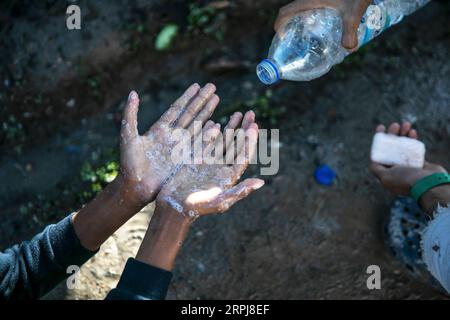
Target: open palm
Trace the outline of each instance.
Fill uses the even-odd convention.
[[[260,188],[264,183],[261,179],[247,179],[236,185],[239,179],[246,169],[251,158],[255,153],[258,136],[258,127],[254,121],[254,112],[248,112],[245,116],[240,130],[244,130],[246,141],[234,152],[234,145],[222,143],[216,144],[217,140],[222,138],[219,124],[209,121],[205,125],[203,129],[203,135],[208,137],[203,145],[203,161],[213,148],[215,153],[223,151],[224,158],[229,159],[231,155],[234,160],[234,164],[211,164],[204,161],[200,164],[185,164],[163,188],[157,198],[157,205],[163,203],[169,205],[190,219],[194,219],[202,215],[224,212],[235,203],[249,195],[253,191]],[[235,130],[239,125],[242,119],[242,114],[236,112],[231,118],[225,130]]]
[[[210,83],[201,89],[198,84],[194,84],[182,95],[144,135],[139,135],[137,127],[137,116],[139,105],[139,98],[136,92],[131,92],[124,113],[121,131],[121,173],[126,180],[133,187],[139,198],[144,204],[153,201],[161,186],[176,169],[177,165],[171,161],[171,155],[172,149],[177,142],[172,140],[172,134],[175,128],[190,129],[195,121],[199,121],[203,124],[209,119],[219,102],[218,96],[214,94],[216,87]]]

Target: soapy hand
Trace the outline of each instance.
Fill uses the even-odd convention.
[[[342,18],[343,24],[342,46],[348,50],[351,51],[355,50],[358,45],[357,32],[361,20],[368,7],[372,2],[372,0],[297,0],[281,8],[280,10],[274,26],[276,32],[280,31],[287,23],[291,18],[297,15],[301,12],[315,9],[326,8],[331,8],[337,10]]]
[[[173,130],[179,128],[192,129],[194,121],[199,121],[203,124],[209,119],[219,102],[218,96],[214,94],[216,87],[211,83],[202,88],[197,84],[193,84],[186,91],[162,116],[144,135],[140,135],[137,128],[137,116],[139,105],[139,98],[137,93],[132,91],[129,96],[128,101],[123,113],[120,144],[121,157],[120,162],[120,176],[125,182],[126,188],[130,190],[139,204],[144,205],[154,200],[163,183],[176,170],[176,165],[171,160],[172,149],[177,142],[172,140]]]
[[[220,124],[216,124],[212,121],[208,121],[203,128],[203,151],[201,164],[185,164],[177,174],[163,187],[156,200],[156,206],[165,207],[169,206],[191,221],[200,216],[217,213],[225,211],[238,201],[246,197],[251,193],[264,185],[264,181],[260,179],[247,179],[237,185],[237,183],[249,164],[249,160],[253,157],[256,151],[258,136],[258,127],[255,121],[255,115],[251,111],[246,113],[244,117],[238,112],[231,117],[224,131],[228,137],[233,137],[242,120],[241,133],[245,136],[244,143],[233,145],[234,139],[226,139],[221,135]],[[216,159],[218,155],[226,159],[225,164],[207,163],[205,158]]]
[[[148,229],[136,256],[138,261],[169,271],[173,270],[175,261],[190,228],[191,223],[200,216],[217,213],[225,211],[235,203],[249,195],[253,191],[263,186],[264,181],[259,179],[247,179],[237,185],[237,183],[255,153],[259,133],[253,112],[247,112],[245,116],[237,111],[230,119],[225,129],[225,138],[221,134],[220,125],[209,120],[203,127],[194,126],[186,140],[189,144],[198,142],[202,147],[202,152],[186,152],[191,157],[188,161],[183,157],[176,173],[165,183],[156,200],[156,207]]]
[[[371,172],[378,178],[385,188],[397,195],[409,195],[412,187],[418,180],[434,173],[445,173],[447,172],[442,166],[426,162],[423,168],[414,168],[399,166],[386,166],[378,163],[372,162],[370,166]],[[401,136],[405,136],[410,138],[417,139],[417,134],[416,130],[412,129],[412,125],[408,122],[404,122],[401,126],[399,123],[393,123],[389,126],[388,133]],[[376,128],[376,132],[385,132],[386,130],[385,125],[380,125]]]

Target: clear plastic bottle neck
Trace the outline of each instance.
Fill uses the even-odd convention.
[[[267,85],[270,85],[275,83],[279,81],[280,79],[280,74],[277,66],[275,62],[269,59],[264,59],[257,67],[256,69],[257,75],[261,82]]]

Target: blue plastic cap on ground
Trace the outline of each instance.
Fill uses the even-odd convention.
[[[315,171],[314,175],[316,180],[319,184],[328,186],[332,185],[336,177],[336,175],[335,171],[328,166],[326,165],[320,165]]]

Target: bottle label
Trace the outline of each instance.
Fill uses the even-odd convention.
[[[361,46],[365,44],[377,36],[382,32],[391,26],[392,22],[388,13],[385,7],[382,3],[377,4],[369,6],[361,22],[366,25],[365,34]]]
[[[367,28],[372,29],[376,31],[381,29],[382,27],[382,23],[383,17],[382,12],[380,6],[376,5],[370,5],[367,10],[366,13],[366,22]]]

